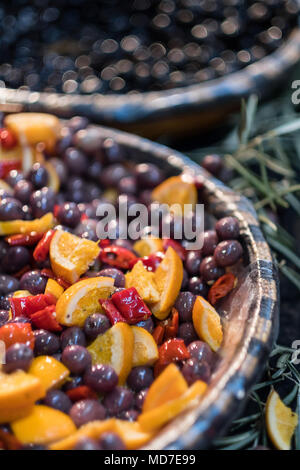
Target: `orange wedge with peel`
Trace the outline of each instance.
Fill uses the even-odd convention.
[[[279,450],[291,450],[291,440],[298,422],[298,415],[283,403],[278,394],[275,390],[272,390],[269,395],[267,400],[265,412],[267,429],[268,435],[274,446]]]
[[[196,300],[194,304],[192,315],[193,323],[195,329],[200,339],[206,342],[211,348],[214,352],[218,350],[223,340],[223,333],[221,321],[219,315],[212,305],[201,296],[197,296]]]
[[[23,418],[16,420],[11,423],[11,427],[15,436],[23,444],[38,444],[45,445],[68,436],[76,431],[76,427],[70,417],[66,414],[56,409],[43,405],[35,405],[31,411],[30,414]]]
[[[149,237],[147,238],[142,238],[142,239],[135,242],[133,246],[134,250],[142,257],[150,255],[150,254],[163,251],[163,243],[162,239],[153,237]]]
[[[58,229],[51,241],[50,248],[50,260],[52,269],[56,276],[62,278],[66,281],[72,284],[77,281],[82,274],[86,272],[88,268],[94,261],[100,253],[100,249],[97,243],[86,239],[83,239],[72,234]]]
[[[21,233],[22,234],[28,233],[33,231],[38,232],[45,232],[53,227],[54,223],[54,219],[53,214],[49,212],[40,218],[35,219],[29,221],[16,219],[16,220],[0,222],[0,236],[6,235],[17,234]]]
[[[98,336],[87,348],[91,355],[93,364],[109,364],[116,372],[119,378],[119,384],[125,384],[127,377],[131,370],[132,366],[134,346],[134,334],[131,327],[127,324],[122,322],[117,323],[103,334]]]
[[[141,260],[133,266],[132,270],[125,274],[125,284],[126,288],[135,287],[142,298],[146,303],[153,303],[158,302],[160,298],[159,293],[154,280],[154,273],[147,270]]]
[[[106,277],[99,276],[99,277],[84,279],[77,282],[65,290],[58,299],[56,306],[56,317],[58,322],[66,326],[78,326],[82,327],[87,317],[93,313],[102,312],[102,308],[99,302],[100,299],[106,299],[111,295],[114,290],[114,278]]]
[[[67,437],[58,440],[49,445],[50,450],[72,450],[81,440],[86,438],[93,439],[99,439],[102,433],[107,432],[116,432],[116,418],[104,420],[96,420],[88,423],[82,426],[77,430]]]
[[[117,419],[115,425],[115,431],[123,441],[125,445],[128,450],[138,449],[140,447],[144,445],[152,438],[153,434],[152,432],[148,432],[143,430],[138,422],[131,422],[123,420]]]
[[[198,380],[192,385],[188,388],[184,394],[177,398],[171,401],[169,401],[149,411],[142,413],[138,418],[138,422],[143,430],[147,432],[153,432],[159,430],[163,425],[167,424],[170,420],[174,418],[187,408],[195,399],[202,397],[206,390],[207,386],[205,382]]]
[[[188,386],[186,381],[178,368],[175,364],[169,364],[163,371],[154,381],[150,387],[145,398],[142,409],[143,413],[150,411],[158,407],[163,405],[168,402],[178,398],[184,394],[188,390]]]
[[[198,196],[196,187],[194,183],[194,179],[190,175],[186,174],[182,174],[182,175],[170,177],[164,181],[159,185],[152,191],[152,200],[156,201],[160,203],[169,205],[170,206],[174,205],[174,208],[170,208],[171,212],[180,215],[184,213],[184,207],[186,204],[190,204],[194,207],[197,202]],[[179,210],[177,209],[175,205],[179,205]]]
[[[49,278],[46,285],[45,290],[45,294],[51,294],[57,299],[63,294],[64,290],[64,289],[58,282],[53,279]]]
[[[44,397],[45,395],[45,390],[39,379],[32,375],[21,370],[18,370],[10,374],[5,374],[0,371],[0,424],[6,423],[23,416],[29,411],[36,401]]]
[[[160,300],[151,306],[152,313],[159,319],[162,320],[167,317],[180,291],[183,277],[183,264],[181,259],[172,247],[168,247],[164,258],[154,273],[154,281],[160,296]]]
[[[146,329],[135,326],[131,326],[134,336],[134,341],[133,358],[132,367],[142,366],[145,365],[149,366],[153,365],[158,358],[159,357],[157,345],[153,337]]]
[[[66,368],[63,363],[57,360],[51,356],[39,356],[34,358],[30,366],[29,370],[29,374],[39,379],[40,383],[41,383],[45,390],[47,390],[55,388],[59,388],[67,379],[70,373],[69,369]]]
[[[59,119],[53,115],[45,113],[35,113],[28,112],[24,113],[10,114],[5,117],[5,126],[11,130],[18,137],[20,142],[30,146],[43,142],[48,152],[52,152],[59,137],[60,136],[61,126]]]

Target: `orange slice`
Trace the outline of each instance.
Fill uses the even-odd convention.
[[[57,299],[63,294],[64,290],[64,288],[53,279],[49,278],[46,285],[45,290],[45,294],[51,294]]]
[[[53,214],[49,212],[42,217],[31,221],[26,221],[17,219],[10,221],[0,222],[0,235],[8,235],[21,233],[23,234],[28,233],[32,231],[41,232],[45,232],[49,229],[53,227],[54,223],[54,219]]]
[[[21,370],[19,370],[10,374],[5,374],[0,372],[0,424],[6,423],[18,418],[27,413],[30,408],[34,405],[35,401],[44,397],[45,391],[39,379]]]
[[[179,215],[183,214],[185,205],[190,203],[193,207],[197,202],[198,197],[197,190],[192,177],[186,174],[183,174],[178,176],[174,176],[167,179],[155,188],[152,192],[152,199],[163,204],[167,204],[170,206],[174,205],[178,205],[180,207],[178,209],[174,206],[171,211]]]
[[[206,392],[207,384],[199,380],[198,380],[180,397],[166,403],[151,410],[147,412],[143,412],[138,418],[138,422],[143,430],[148,432],[152,432],[157,430],[181,413],[185,409],[191,404],[191,402],[197,398],[199,398]]]
[[[156,343],[152,335],[148,331],[143,328],[135,326],[131,326],[134,336],[134,340],[133,359],[132,366],[134,367],[146,365],[152,366],[158,358],[158,348]]]
[[[163,251],[163,242],[160,238],[150,237],[148,238],[144,238],[134,243],[133,247],[136,252],[142,257],[147,256],[152,253],[155,253],[159,251]]]
[[[100,250],[97,243],[86,239],[83,239],[72,234],[58,229],[51,241],[50,248],[50,256],[51,266],[56,276],[61,277],[72,284],[77,281],[82,274],[87,271],[88,267],[92,264],[99,254]]]
[[[124,384],[132,367],[134,344],[134,335],[132,329],[127,323],[119,322],[112,327],[103,334],[98,336],[91,345],[87,348],[91,354],[93,364],[107,364],[111,365],[118,375],[119,379],[119,384]]]
[[[133,267],[132,270],[125,274],[126,288],[135,287],[142,298],[146,303],[154,303],[159,301],[160,297],[158,290],[154,281],[154,273],[147,270],[142,261],[138,261]]]
[[[200,339],[206,342],[210,346],[213,351],[217,351],[221,345],[223,338],[223,332],[220,317],[214,307],[201,296],[197,296],[193,309],[192,318],[194,327]]]
[[[102,433],[107,432],[116,432],[116,420],[117,419],[113,418],[102,421],[96,420],[88,423],[82,426],[66,438],[60,439],[54,442],[49,446],[50,450],[72,450],[77,444],[82,439],[86,438],[95,439],[99,439]]]
[[[154,274],[154,280],[160,295],[160,300],[151,307],[152,313],[159,319],[165,319],[168,315],[180,291],[183,277],[183,267],[182,260],[172,247],[169,247],[162,262],[161,262]]]
[[[102,308],[99,302],[100,299],[107,299],[114,289],[114,278],[101,277],[90,278],[79,281],[68,288],[63,293],[59,298],[56,305],[56,313],[57,321],[62,324],[68,326],[74,326],[74,325],[82,327],[87,317],[93,313],[102,312]]]
[[[169,364],[163,371],[154,381],[150,387],[146,396],[145,400],[143,404],[143,413],[150,411],[168,402],[178,398],[184,394],[187,391],[188,387],[187,383],[177,366],[174,364]]]
[[[115,430],[117,434],[118,434],[125,444],[127,449],[130,450],[136,449],[147,443],[152,437],[153,433],[144,431],[138,422],[131,422],[117,419],[115,423]]]
[[[278,394],[275,390],[272,390],[269,395],[267,400],[265,414],[266,412],[266,425],[268,434],[274,446],[279,450],[291,450],[291,440],[298,422],[298,415],[283,403]]]
[[[66,414],[56,409],[41,405],[35,405],[30,414],[25,417],[11,423],[11,427],[18,440],[23,444],[41,444],[43,445],[68,436],[76,431],[76,427],[70,417]]]
[[[51,356],[39,356],[34,358],[29,369],[29,374],[38,378],[45,390],[55,388],[59,388],[67,379],[70,373],[70,372],[62,363]]]
[[[43,113],[18,113],[16,114],[10,114],[5,117],[5,126],[9,128],[12,132],[18,136],[20,142],[24,141],[28,145],[35,145],[42,141],[45,145],[48,152],[54,151],[55,144],[60,135],[61,125],[59,119],[54,115]]]

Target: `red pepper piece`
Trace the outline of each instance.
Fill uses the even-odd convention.
[[[226,296],[235,286],[236,282],[236,277],[231,273],[226,273],[217,280],[215,282],[210,289],[208,295],[208,299],[211,304],[214,305],[222,298]]]
[[[110,242],[109,239],[104,239],[99,241],[99,245],[102,249],[103,248],[110,246]]]
[[[33,257],[36,261],[41,262],[45,261],[49,253],[50,244],[55,232],[54,230],[48,230],[43,236],[37,245],[33,253]]]
[[[7,128],[0,128],[0,146],[5,149],[8,150],[9,150],[16,146],[17,144],[17,139],[15,135],[16,134],[13,134],[11,130]]]
[[[83,213],[81,216],[80,221],[82,222],[88,219],[88,218],[87,214]]]
[[[21,160],[17,159],[19,160],[4,160],[0,161],[0,178],[2,179],[6,177],[12,169],[13,170],[20,170],[21,168]]]
[[[142,258],[137,258],[131,262],[130,267],[131,270],[135,264],[140,260],[144,265],[147,269],[148,271],[152,271],[155,272],[158,266],[164,258],[164,254],[159,252],[155,253],[153,253],[148,256],[146,256]]]
[[[22,448],[22,445],[14,435],[7,430],[3,429],[0,429],[0,447],[6,450],[18,450]]]
[[[34,245],[43,237],[44,233],[40,233],[34,231],[27,234],[18,234],[6,237],[5,239],[8,244],[12,246],[32,246]]]
[[[110,299],[105,300],[103,299],[99,299],[99,301],[101,305],[104,310],[106,315],[110,321],[112,325],[113,325],[119,322],[126,322],[125,318],[124,318],[114,304]]]
[[[171,246],[177,253],[184,262],[186,258],[186,250],[178,241],[171,239],[163,239],[163,247],[166,252],[167,248]]]
[[[67,391],[66,393],[72,402],[76,402],[83,399],[98,399],[98,396],[95,391],[90,388],[89,386],[83,385]]]
[[[172,362],[181,361],[190,358],[190,354],[185,345],[183,339],[176,338],[170,339],[166,341],[160,346],[159,351],[159,362],[164,365],[168,365]]]
[[[26,316],[30,317],[34,313],[45,308],[49,305],[53,305],[56,304],[57,300],[54,295],[48,293],[46,294],[40,294],[35,296],[31,296],[16,298],[11,298],[9,299],[12,312],[14,318],[18,316]]]
[[[112,295],[111,300],[120,312],[123,317],[124,317],[126,322],[130,324],[133,324],[146,319],[151,316],[151,312],[146,305],[138,293],[135,287],[131,287],[115,293]]]
[[[55,312],[55,305],[52,305],[48,306],[42,310],[38,311],[31,315],[31,320],[34,326],[39,329],[44,329],[50,331],[61,331],[62,329],[61,325],[57,322]]]
[[[154,376],[157,377],[170,363],[184,360],[190,358],[190,354],[185,345],[184,340],[177,338],[173,338],[175,339],[170,339],[166,341],[160,346],[159,351],[159,358],[156,362],[154,368]]]
[[[174,307],[172,310],[171,316],[168,320],[168,322],[165,328],[165,339],[169,339],[174,338],[177,336],[179,323],[179,316],[178,312]]]
[[[7,348],[16,343],[27,344],[32,350],[34,347],[34,335],[30,323],[19,323],[8,323],[4,325],[0,328],[0,340],[4,342],[6,347]]]
[[[153,337],[155,341],[158,345],[162,344],[165,332],[165,327],[161,325],[157,325],[152,334]]]
[[[129,269],[131,264],[137,257],[129,250],[125,248],[117,246],[107,246],[101,250],[100,255],[100,260],[104,263],[117,268],[124,269]]]
[[[54,217],[57,217],[60,207],[60,205],[56,204],[55,204],[53,209],[53,213]]]

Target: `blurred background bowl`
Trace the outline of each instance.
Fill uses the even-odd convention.
[[[254,93],[258,95],[260,99],[266,99],[291,78],[291,73],[294,67],[300,60],[300,28],[295,28],[283,44],[274,52],[236,72],[199,84],[169,90],[148,92],[135,94],[107,95],[96,94],[88,95],[35,92],[20,89],[0,88],[0,97],[1,103],[13,104],[15,110],[39,111],[50,112],[62,117],[71,117],[75,115],[86,116],[92,121],[139,134],[154,139],[167,135],[178,138],[198,134],[212,128],[225,121],[228,115],[239,108],[241,100]]]

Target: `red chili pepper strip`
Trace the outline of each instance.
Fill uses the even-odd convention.
[[[98,397],[97,393],[88,386],[84,385],[75,388],[67,391],[66,393],[72,402],[76,402],[83,399],[98,399]]]
[[[4,342],[6,347],[7,348],[16,343],[20,343],[28,345],[32,350],[34,347],[34,335],[30,323],[19,323],[8,323],[4,325],[0,329],[0,340]]]
[[[12,312],[14,318],[20,316],[25,316],[30,317],[34,313],[43,309],[50,305],[55,305],[57,301],[54,295],[49,293],[45,294],[41,294],[34,296],[30,296],[17,298],[11,298],[9,299]]]
[[[111,300],[120,312],[125,319],[128,324],[133,324],[146,319],[151,316],[151,312],[146,305],[138,293],[135,287],[131,287],[115,293],[112,295]]]
[[[161,326],[163,325],[157,325],[152,334],[153,337],[157,345],[158,345],[162,344],[164,337],[165,331],[165,327]]]
[[[57,322],[56,318],[55,309],[55,305],[51,305],[49,306],[48,306],[42,310],[38,311],[31,315],[31,320],[34,326],[39,329],[44,329],[50,331],[61,331],[62,329],[61,325]]]
[[[163,239],[163,247],[166,252],[167,248],[171,246],[177,253],[184,262],[186,258],[186,250],[178,241],[171,239]]]
[[[117,246],[109,246],[102,249],[100,253],[100,260],[104,263],[117,268],[124,269],[129,269],[132,262],[137,258],[136,255],[129,250],[125,248]]]
[[[172,310],[171,316],[165,328],[165,339],[169,339],[174,338],[177,336],[179,324],[179,316],[178,312],[174,307]]]
[[[44,233],[40,233],[34,231],[27,234],[18,234],[9,236],[5,238],[6,241],[9,245],[14,246],[31,246],[36,245],[37,242],[43,237]]]
[[[48,230],[43,236],[42,238],[37,245],[33,253],[33,257],[36,261],[41,262],[45,261],[49,253],[50,244],[55,232],[54,230]]]
[[[126,322],[125,318],[124,318],[114,304],[110,299],[104,300],[105,299],[100,299],[99,301],[101,305],[104,310],[106,315],[111,323],[113,325],[119,322]]]
[[[236,282],[236,277],[231,273],[226,273],[217,280],[215,282],[210,289],[208,295],[208,299],[211,304],[214,305],[222,298],[226,296],[235,286]]]

